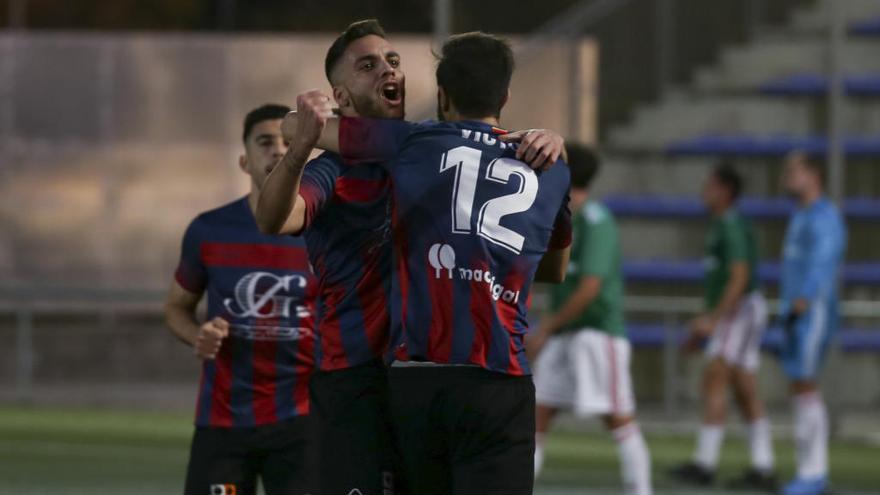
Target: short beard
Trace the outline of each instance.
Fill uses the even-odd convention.
[[[384,118],[386,119],[398,117],[392,117],[377,101],[370,97],[352,94],[350,95],[352,107],[358,115],[358,116],[368,118]]]

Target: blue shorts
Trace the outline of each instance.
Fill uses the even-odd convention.
[[[837,302],[813,301],[805,313],[793,320],[783,317],[784,336],[781,351],[781,359],[784,371],[791,380],[813,380],[817,377],[825,358],[832,336],[837,324]]]

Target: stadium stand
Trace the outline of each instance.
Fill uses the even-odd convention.
[[[774,96],[821,96],[827,93],[829,85],[828,78],[821,74],[813,73],[801,73],[781,76],[770,80],[760,85],[758,91],[763,94]],[[873,97],[880,96],[880,74],[863,74],[861,75],[849,75],[844,78],[844,91],[851,96]]]
[[[674,140],[666,146],[666,153],[673,155],[702,155],[756,157],[763,156],[782,156],[794,150],[800,150],[813,155],[826,155],[828,148],[827,138],[822,135],[799,136],[791,135],[767,135],[706,133],[702,135]],[[848,157],[880,157],[880,136],[848,136],[843,139],[843,149]]]
[[[860,20],[850,24],[849,31],[850,35],[863,36],[880,36],[880,16],[871,18]]]
[[[648,283],[701,283],[704,276],[704,267],[701,260],[629,260],[623,262],[623,271],[627,280]],[[864,263],[849,263],[844,266],[842,277],[842,281],[845,285],[856,286],[880,286],[880,262],[866,262]],[[764,283],[776,284],[779,280],[780,274],[780,263],[771,261],[761,263],[758,270],[759,279]]]
[[[644,348],[658,348],[663,346],[670,331],[675,333],[678,344],[683,343],[687,335],[681,328],[671,328],[658,324],[629,324],[626,329],[633,345]],[[875,352],[880,351],[880,330],[876,329],[850,328],[841,328],[836,335],[840,348],[845,352]],[[779,349],[784,338],[784,331],[777,327],[773,327],[766,332],[763,338],[762,346],[764,350],[773,352]]]
[[[699,198],[691,196],[648,196],[616,194],[605,196],[602,201],[618,217],[668,218],[675,219],[705,218],[707,213]],[[739,201],[739,210],[748,217],[755,219],[783,219],[790,215],[794,208],[793,200],[782,198],[746,197]],[[845,214],[849,220],[880,221],[880,199],[868,197],[846,198],[843,208]]]

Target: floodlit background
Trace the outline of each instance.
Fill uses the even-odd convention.
[[[664,478],[664,469],[689,457],[698,416],[696,403],[701,359],[680,357],[676,349],[685,321],[700,309],[703,239],[707,225],[697,194],[708,171],[722,156],[733,161],[749,180],[742,209],[758,225],[763,261],[761,275],[767,295],[775,299],[783,228],[791,206],[778,185],[782,154],[798,147],[827,157],[830,168],[830,191],[846,213],[851,240],[843,276],[844,320],[823,379],[833,421],[832,477],[842,493],[880,493],[880,228],[880,0],[544,0],[537,2],[438,0],[347,1],[335,0],[0,0],[0,493],[165,493],[181,491],[198,376],[197,359],[162,326],[161,301],[175,266],[183,228],[198,213],[238,197],[247,190],[247,178],[237,170],[242,116],[264,102],[292,103],[299,91],[326,87],[322,59],[333,37],[353,20],[378,17],[403,57],[410,120],[434,116],[433,47],[449,33],[480,30],[511,36],[519,65],[502,122],[508,128],[547,127],[599,148],[606,166],[594,189],[619,218],[625,261],[629,331],[636,349],[633,370],[642,419],[655,462],[655,478],[661,493],[689,493]],[[550,441],[548,460],[536,494],[619,492],[615,446],[594,424],[567,418]],[[786,384],[772,354],[778,334],[770,332],[760,378],[762,395],[771,407],[783,475],[793,470]],[[725,450],[721,471],[733,475],[747,458],[732,414],[732,442]],[[545,301],[537,294],[535,318]]]

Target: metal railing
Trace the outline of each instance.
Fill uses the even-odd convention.
[[[122,316],[146,316],[161,317],[164,291],[153,289],[138,290],[88,289],[22,289],[14,290],[0,288],[0,315],[12,316],[14,320],[15,378],[16,396],[23,401],[30,400],[33,392],[36,357],[34,338],[34,319],[43,316],[96,316],[103,326],[111,327]],[[703,310],[703,300],[698,297],[632,296],[625,298],[625,310],[628,317],[650,314],[657,318],[665,333],[662,347],[663,393],[663,408],[668,415],[675,415],[678,411],[682,378],[679,371],[680,359],[678,347],[682,330],[688,319]],[[880,320],[880,305],[872,301],[842,301],[841,314],[844,318]],[[535,297],[535,312],[546,306],[546,297]],[[770,313],[777,314],[778,301],[769,301]]]

